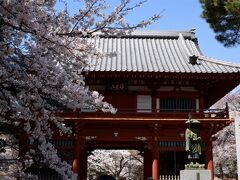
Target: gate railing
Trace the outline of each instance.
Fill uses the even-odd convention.
[[[117,113],[115,114],[120,116],[123,115],[138,115],[150,117],[150,116],[157,117],[166,117],[170,118],[172,117],[176,118],[177,117],[182,118],[186,118],[190,114],[193,116],[191,117],[202,119],[227,119],[229,118],[228,109],[226,108],[224,109],[190,109],[186,110],[182,109],[118,109]],[[102,114],[104,114],[105,117],[106,115],[107,114],[100,111],[94,110],[95,111],[85,110],[83,108],[81,112],[86,114],[89,113],[93,113],[98,116]],[[66,110],[65,113],[68,113]]]
[[[159,178],[159,180],[180,180],[180,176],[178,175],[160,175]]]

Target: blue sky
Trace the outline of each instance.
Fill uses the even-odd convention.
[[[215,35],[208,25],[205,20],[200,17],[202,9],[198,0],[149,0],[146,4],[135,12],[132,14],[139,14],[136,16],[131,16],[129,20],[135,21],[135,20],[150,16],[152,13],[156,13],[164,11],[162,14],[162,18],[152,25],[146,29],[161,30],[188,30],[192,28],[196,28],[196,35],[198,39],[200,48],[204,55],[223,60],[229,61],[236,62],[240,63],[240,46],[236,47],[228,48],[225,47],[215,39]]]
[[[198,0],[148,0],[143,6],[135,10],[129,15],[127,16],[126,21],[130,23],[135,23],[142,20],[147,18],[154,14],[157,14],[161,12],[162,18],[156,22],[152,25],[145,29],[152,30],[188,30],[194,28],[196,29],[196,36],[198,39],[199,45],[204,55],[226,61],[235,62],[240,63],[240,45],[236,47],[226,48],[220,43],[216,41],[214,37],[215,35],[206,22],[200,16],[202,10],[200,4]],[[77,0],[71,0],[69,6],[70,12],[74,12],[77,8]],[[106,0],[111,4],[119,2],[121,0]],[[62,2],[59,0],[57,6],[60,10]],[[133,4],[137,0],[132,0]]]

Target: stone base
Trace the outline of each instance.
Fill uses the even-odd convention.
[[[199,169],[201,170],[181,170],[180,173],[180,180],[211,180],[211,171],[209,170],[202,169],[204,170]]]

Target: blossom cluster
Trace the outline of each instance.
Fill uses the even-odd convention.
[[[65,126],[64,119],[58,116],[59,112],[66,110],[79,111],[86,103],[98,109],[107,112],[116,113],[116,109],[106,102],[103,101],[103,96],[94,91],[90,91],[86,86],[82,73],[91,65],[88,60],[92,58],[98,59],[108,55],[98,50],[89,38],[98,38],[99,32],[106,35],[111,34],[120,34],[128,33],[139,27],[147,26],[159,18],[156,14],[148,20],[139,23],[135,25],[130,25],[124,21],[124,17],[128,12],[141,5],[141,1],[134,6],[129,6],[130,0],[121,0],[120,4],[110,13],[106,15],[106,5],[104,0],[83,0],[79,1],[79,11],[73,16],[69,15],[67,8],[60,12],[55,11],[56,0],[0,0],[0,90],[0,122],[9,124],[14,131],[20,134],[24,131],[31,141],[38,141],[38,150],[43,158],[43,162],[63,176],[66,179],[76,179],[77,176],[71,170],[71,166],[57,157],[57,150],[46,140],[51,138],[53,133],[51,127],[54,126],[64,133],[71,133],[71,129]],[[29,161],[29,157],[34,155],[34,153],[28,153],[23,167],[23,171],[30,166],[34,162]]]

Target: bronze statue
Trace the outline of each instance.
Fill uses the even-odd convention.
[[[190,160],[190,164],[191,162],[196,163],[197,159],[199,159],[201,154],[201,138],[199,134],[199,131],[198,126],[200,122],[198,120],[189,118],[186,123],[188,124],[188,127],[185,132],[186,147],[185,148],[187,152],[188,150],[188,159]]]

